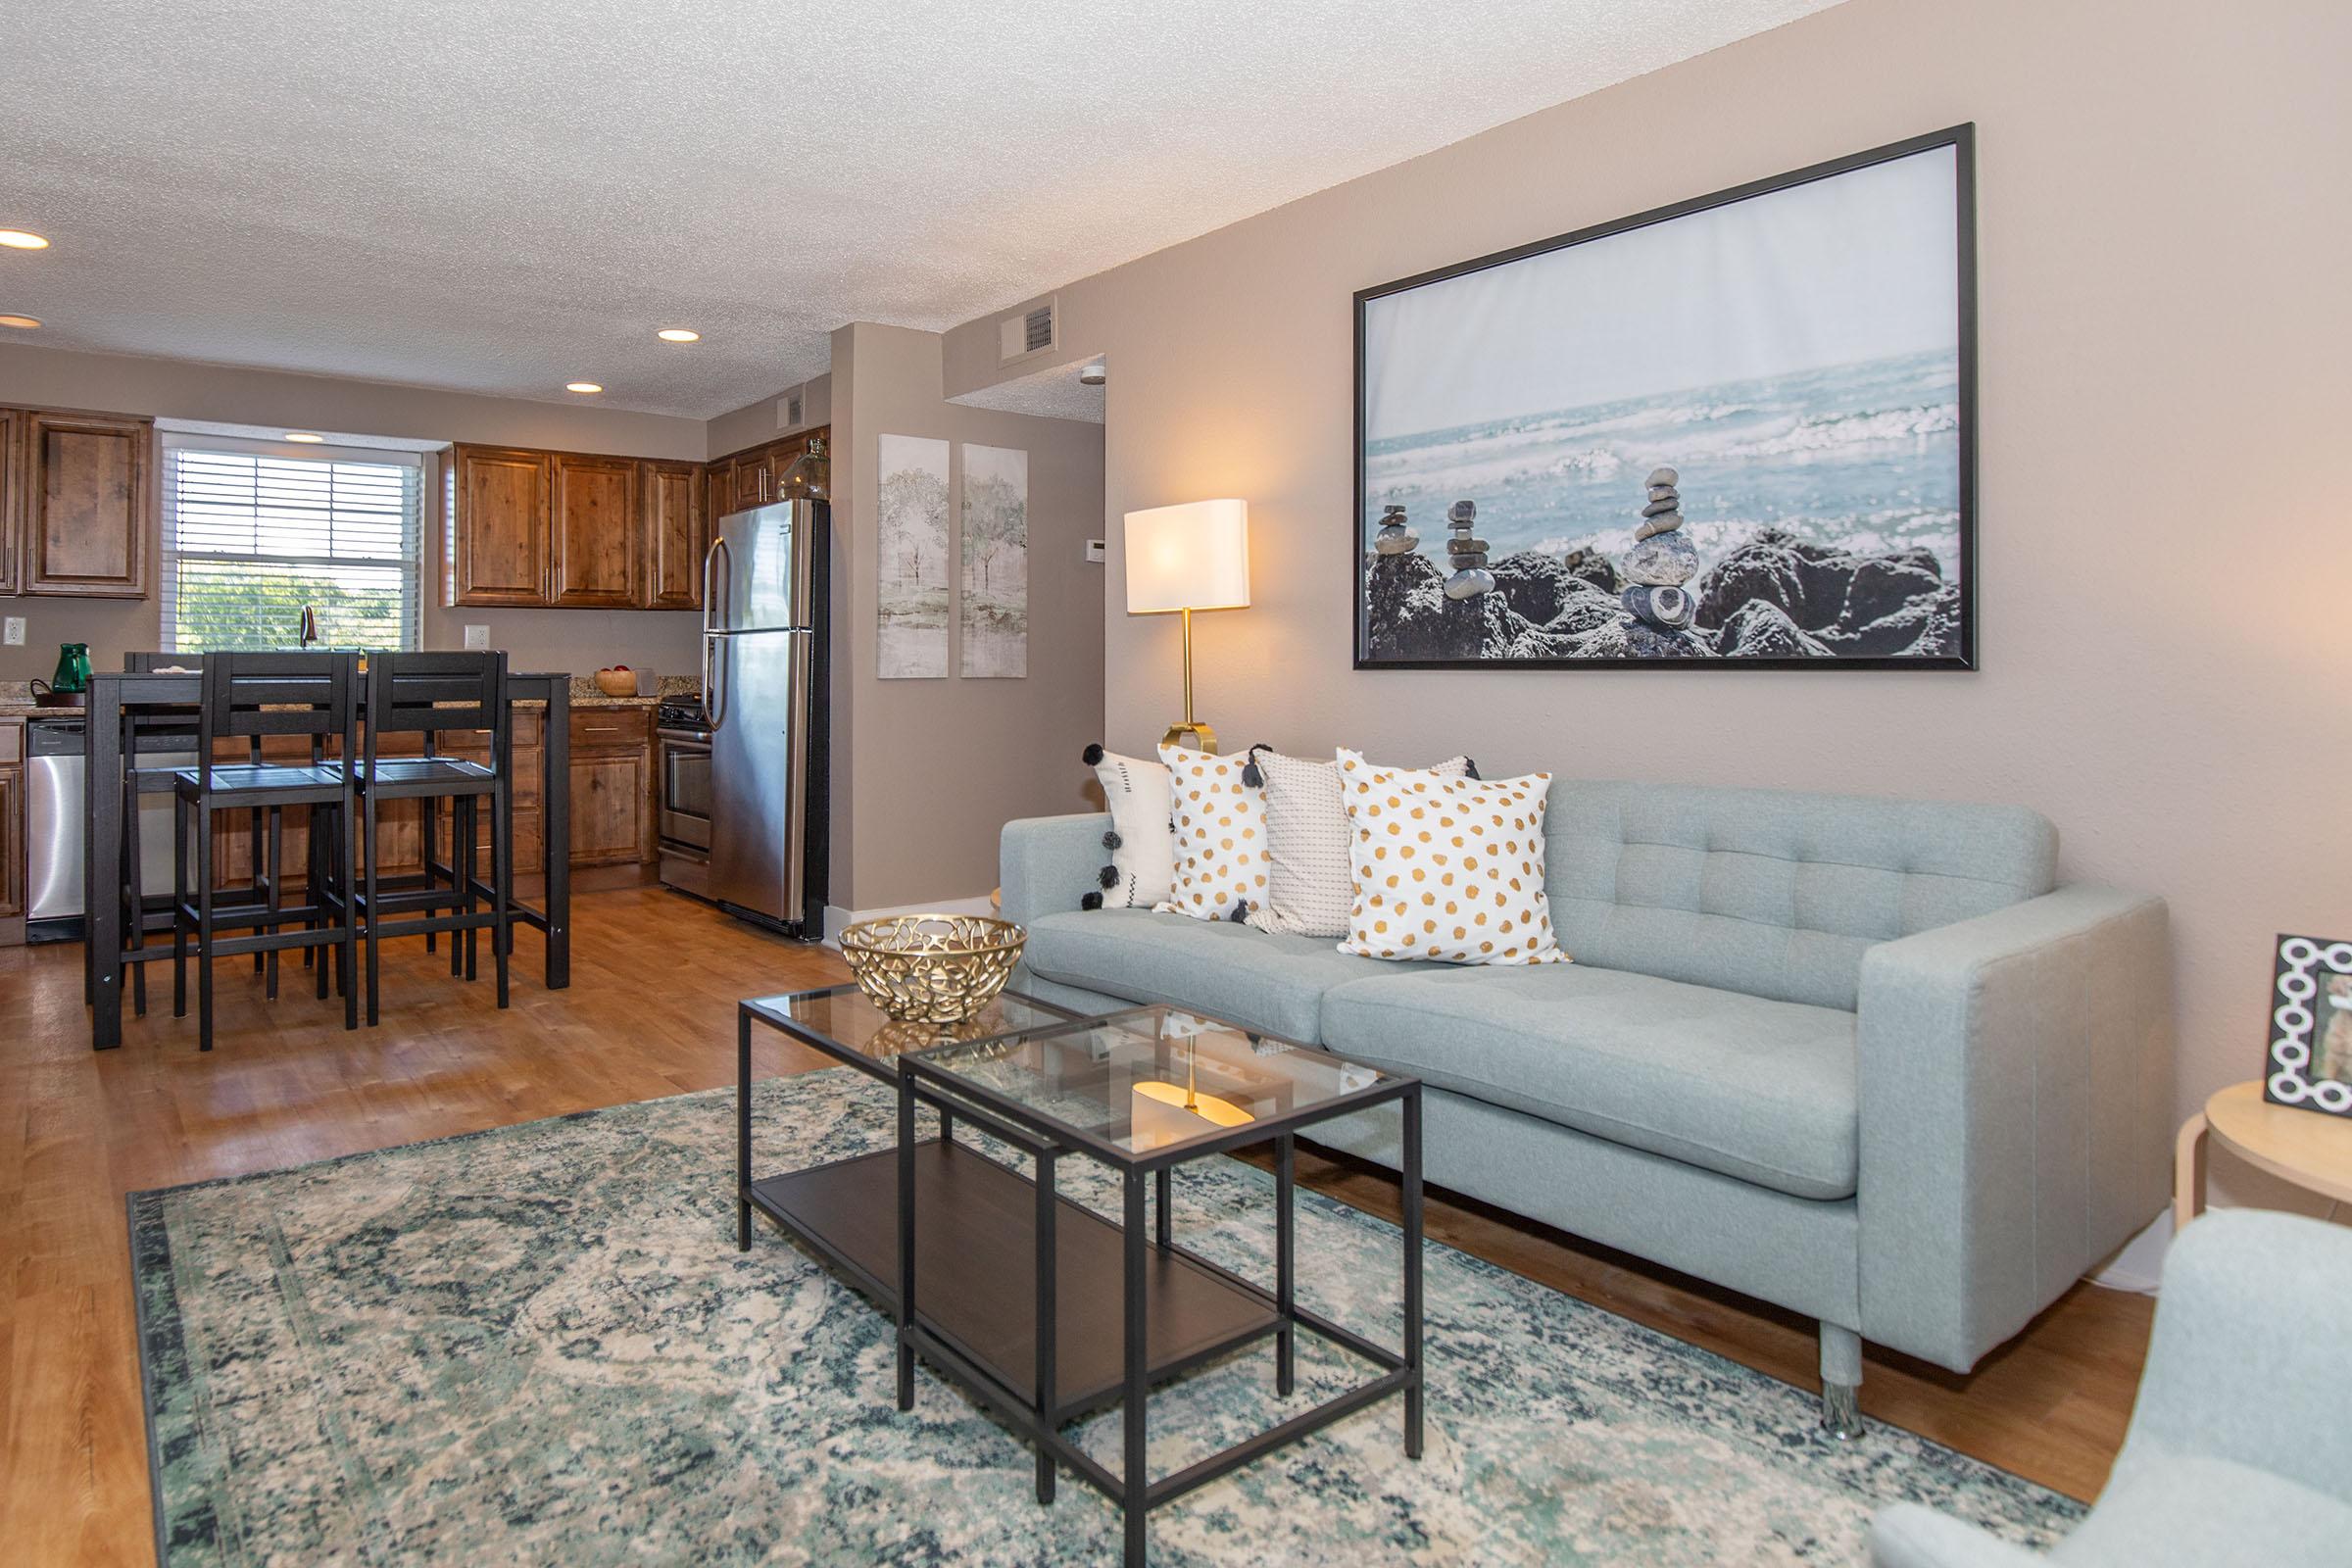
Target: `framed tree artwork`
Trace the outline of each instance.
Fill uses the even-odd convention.
[[[1356,296],[1356,501],[1350,538],[1357,667],[1784,667],[1965,670],[1975,668],[1976,380],[1972,126],[1962,125],[1366,290]]]

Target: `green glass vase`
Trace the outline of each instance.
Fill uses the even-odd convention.
[[[88,689],[91,671],[87,643],[63,643],[55,674],[50,682],[51,690],[61,693],[83,693]]]

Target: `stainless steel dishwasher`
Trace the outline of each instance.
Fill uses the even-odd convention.
[[[78,940],[82,936],[85,752],[85,718],[74,716],[35,716],[26,723],[26,941]],[[142,892],[152,896],[170,895],[173,887],[172,799],[162,794],[141,797],[139,822]],[[197,758],[192,734],[142,735],[138,744],[140,767],[192,766]]]

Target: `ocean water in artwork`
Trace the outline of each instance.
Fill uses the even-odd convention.
[[[1497,559],[1528,550],[1557,556],[1584,548],[1616,558],[1633,546],[1650,471],[1663,466],[1677,468],[1685,528],[1705,569],[1768,526],[1837,551],[1877,556],[1919,545],[1934,552],[1947,581],[1958,578],[1960,543],[1958,356],[1945,348],[1494,419],[1376,440],[1366,447],[1362,541],[1368,551],[1384,507],[1402,504],[1418,534],[1420,554],[1445,562],[1445,510],[1459,499],[1475,502],[1477,529]]]

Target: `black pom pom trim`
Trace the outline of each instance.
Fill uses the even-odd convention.
[[[1120,879],[1115,865],[1104,865],[1098,874],[1099,885],[1105,890],[1115,887]]]
[[[1102,839],[1102,846],[1105,850],[1114,852],[1122,847],[1122,840],[1116,830],[1104,832]]]
[[[1099,765],[1105,755],[1102,746],[1099,743],[1092,743],[1087,746],[1082,754],[1082,761],[1089,766]]]
[[[1236,906],[1225,918],[1234,923],[1246,923],[1248,910],[1246,906]]]
[[[1255,760],[1258,752],[1273,750],[1268,744],[1260,743],[1250,747],[1247,754],[1248,760],[1241,775],[1242,781],[1246,786],[1262,789],[1264,782],[1263,772]]]
[[[1081,908],[1089,911],[1101,909],[1103,903],[1102,893],[1091,891],[1082,896]]]
[[[1475,780],[1483,779],[1474,759],[1465,758],[1465,777]]]

